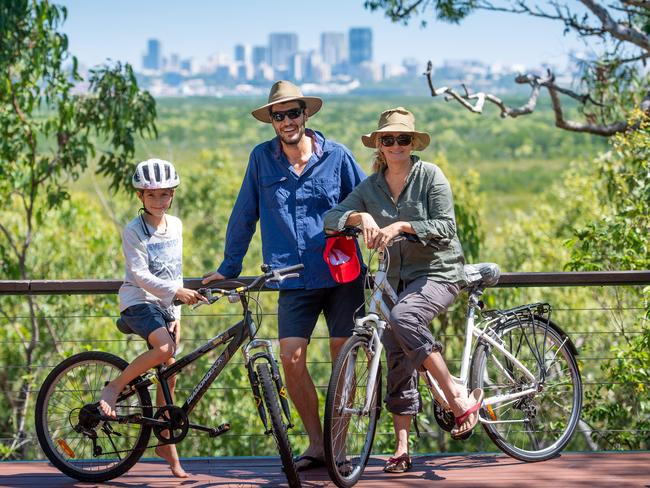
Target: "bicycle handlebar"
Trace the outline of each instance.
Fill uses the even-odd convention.
[[[360,227],[354,226],[345,226],[342,230],[328,235],[326,235],[326,239],[331,238],[343,236],[348,237],[358,237],[363,231]],[[392,239],[391,244],[397,242],[401,240],[407,240],[410,242],[421,243],[420,239],[414,234],[404,232],[400,232],[397,236]]]
[[[249,285],[241,286],[231,290],[214,287],[205,287],[197,289],[200,294],[208,298],[208,304],[212,304],[220,298],[224,296],[239,296],[256,287],[262,282],[273,281],[281,282],[285,279],[298,277],[300,275],[294,272],[304,269],[304,264],[299,264],[290,266],[273,271],[269,265],[263,264],[262,267],[263,274],[256,277]],[[182,301],[175,299],[173,302],[174,305],[184,305]],[[205,302],[199,302],[192,307],[194,308],[206,304]]]

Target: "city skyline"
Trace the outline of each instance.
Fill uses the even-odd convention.
[[[239,44],[253,46],[267,44],[271,32],[291,32],[296,33],[299,51],[320,50],[320,35],[329,32],[347,32],[354,27],[370,27],[373,32],[373,62],[399,64],[406,58],[413,58],[423,63],[431,59],[436,65],[450,59],[476,59],[484,62],[536,66],[548,61],[563,65],[570,51],[585,48],[575,37],[562,35],[562,26],[547,20],[495,13],[474,14],[457,26],[430,20],[428,26],[422,30],[416,20],[408,26],[392,23],[380,12],[370,12],[364,9],[362,0],[333,0],[327,3],[306,3],[299,10],[294,3],[281,0],[272,3],[255,0],[223,5],[188,0],[181,5],[175,2],[142,0],[136,3],[123,0],[84,2],[80,0],[60,0],[68,9],[68,18],[62,29],[69,36],[70,50],[83,63],[90,66],[112,59],[131,63],[136,68],[141,68],[147,40],[159,39],[167,55],[175,54],[184,59],[191,58],[199,64],[217,54],[234,60],[234,47]],[[313,19],[319,19],[315,27]]]

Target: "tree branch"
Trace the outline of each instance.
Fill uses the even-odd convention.
[[[601,21],[603,28],[615,38],[627,42],[634,44],[646,51],[650,51],[650,40],[646,34],[632,26],[615,21],[610,15],[606,8],[592,0],[580,0],[583,5],[587,8]]]
[[[425,74],[433,98],[444,94],[446,101],[455,100],[471,112],[481,114],[486,100],[499,107],[501,117],[516,117],[533,113],[536,107],[541,87],[548,89],[554,113],[556,126],[569,131],[589,133],[602,136],[609,136],[637,126],[630,127],[627,121],[621,121],[610,124],[585,123],[567,120],[565,119],[559,94],[568,96],[578,101],[584,105],[589,102],[597,106],[601,105],[588,94],[579,94],[555,84],[555,77],[549,69],[545,78],[530,74],[518,75],[514,80],[520,84],[529,84],[532,89],[529,99],[525,104],[519,107],[510,107],[498,97],[481,92],[471,94],[464,84],[465,95],[461,94],[449,87],[435,88],[432,79],[432,64],[429,60]],[[650,91],[648,91],[640,105],[640,109],[646,114],[650,114]],[[473,106],[470,100],[476,100]]]

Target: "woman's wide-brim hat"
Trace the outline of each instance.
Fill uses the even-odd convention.
[[[302,100],[305,102],[308,115],[312,116],[319,111],[322,106],[322,99],[315,97],[304,96],[299,88],[291,82],[282,80],[273,84],[270,91],[268,99],[268,103],[251,112],[254,117],[258,120],[267,123],[271,123],[271,119],[269,111],[269,107],[275,104],[285,103],[296,100]]]
[[[411,112],[402,107],[392,108],[381,113],[378,123],[378,129],[369,134],[363,135],[361,138],[364,145],[370,148],[378,148],[377,139],[382,133],[389,132],[399,132],[413,134],[413,149],[419,151],[424,149],[430,144],[430,137],[428,133],[415,131],[415,118]]]

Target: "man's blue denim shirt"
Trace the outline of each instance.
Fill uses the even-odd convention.
[[[323,229],[323,217],[325,212],[337,205],[365,178],[365,174],[346,147],[333,141],[326,140],[321,133],[306,128],[306,133],[314,142],[314,152],[301,174],[297,175],[281,149],[279,137],[256,146],[251,153],[247,169],[227,227],[224,259],[218,270],[225,278],[235,278],[241,273],[243,260],[259,220],[260,222],[264,262],[276,269],[301,263],[305,266],[299,277],[285,280],[278,287],[284,289],[312,289],[332,287],[336,285],[323,258],[325,235]],[[279,285],[269,283],[273,288]]]

